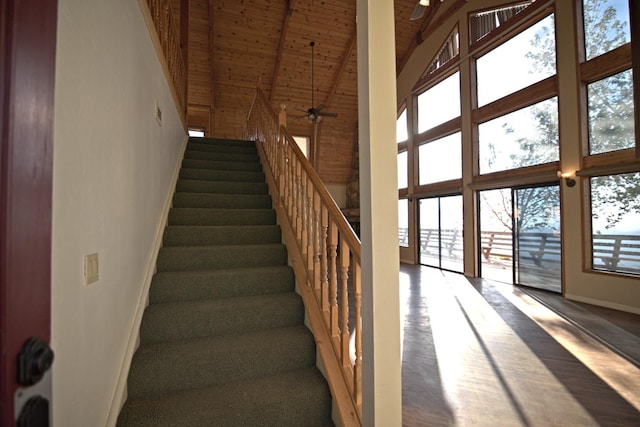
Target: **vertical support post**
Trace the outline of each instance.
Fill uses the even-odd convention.
[[[344,240],[340,240],[340,261],[341,279],[340,318],[340,340],[341,364],[343,368],[349,368],[351,363],[349,351],[350,333],[348,321],[349,317],[349,303],[348,280],[348,271],[349,267],[350,251],[348,246]]]
[[[394,4],[392,0],[357,0],[358,26],[357,30],[359,131],[362,256],[363,390],[363,426],[402,426],[401,358],[400,339],[398,220],[397,209],[388,209],[397,204],[397,147],[395,141],[396,109],[396,88],[394,14]]]
[[[330,322],[330,334],[332,338],[338,338],[338,316],[337,293],[337,252],[338,230],[336,224],[330,220],[329,227],[329,270],[330,274],[329,281],[329,296],[330,304],[329,308]]]

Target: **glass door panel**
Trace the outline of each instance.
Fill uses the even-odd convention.
[[[426,265],[458,272],[462,272],[464,268],[463,261],[462,225],[463,221],[462,195],[438,197],[419,200],[420,236],[420,263]]]
[[[508,283],[513,283],[513,222],[512,193],[511,189],[499,189],[495,190],[480,191],[478,197],[479,201],[480,267],[481,277]]]
[[[561,251],[560,228],[560,190],[558,185],[551,186],[515,189],[514,194],[516,221],[516,227],[514,235],[515,249],[515,283],[556,292],[561,292]]]
[[[457,196],[440,197],[440,244],[441,268],[454,271],[461,272],[464,270],[463,259],[463,251],[462,230],[463,216],[462,195]]]
[[[427,266],[440,267],[439,258],[439,203],[438,198],[419,199],[420,243],[420,263]]]

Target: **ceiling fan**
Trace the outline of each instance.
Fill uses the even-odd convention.
[[[429,6],[430,2],[429,0],[419,0],[417,4],[415,6],[411,15],[410,20],[417,20],[422,18],[427,7]]]
[[[311,108],[307,109],[302,117],[306,118],[310,122],[315,124],[320,122],[323,117],[337,117],[337,113],[331,113],[323,111],[326,107],[325,105],[314,106],[314,50],[315,42],[311,40],[310,44],[311,50]]]

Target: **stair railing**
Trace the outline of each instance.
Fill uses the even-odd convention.
[[[259,86],[248,116],[243,138],[249,140],[255,140],[264,166],[267,179],[299,289],[316,342],[324,373],[330,386],[340,423],[344,426],[361,425],[362,385],[361,306],[361,246],[358,238],[315,171],[285,127],[281,116],[286,117],[283,106],[279,118]]]

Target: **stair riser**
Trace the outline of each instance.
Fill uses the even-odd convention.
[[[237,182],[256,182],[265,183],[265,177],[262,172],[250,171],[233,171],[219,170],[193,169],[183,168],[179,175],[180,179],[191,180],[214,181]]]
[[[255,154],[245,154],[223,153],[210,152],[196,151],[185,151],[184,155],[184,159],[211,160],[215,161],[234,162],[253,162],[251,163],[259,162],[259,157]]]
[[[255,146],[239,145],[226,145],[206,143],[201,143],[190,141],[187,146],[186,150],[189,151],[221,152],[228,153],[257,155],[257,150]]]
[[[175,193],[173,200],[173,207],[180,208],[211,208],[252,209],[268,209],[272,207],[271,197],[267,195],[242,195],[216,194],[180,193]]]
[[[217,170],[226,171],[239,171],[262,172],[262,167],[260,163],[236,162],[213,161],[209,160],[184,159],[182,162],[182,168],[195,169]]]
[[[156,343],[177,340],[245,333],[264,329],[293,326],[302,323],[304,319],[304,309],[300,297],[294,293],[234,298],[217,301],[199,301],[183,303],[161,304],[150,305],[144,313],[140,335],[142,344]]]
[[[279,226],[275,225],[264,225],[260,226],[167,226],[162,240],[165,247],[172,246],[200,246],[223,245],[255,244],[274,243],[281,243],[281,231]]]
[[[268,194],[268,186],[264,183],[230,182],[203,181],[189,180],[178,180],[176,187],[176,192],[207,193],[230,194],[253,194],[264,195]]]
[[[270,267],[235,270],[226,270],[199,272],[177,272],[161,273],[154,275],[150,290],[150,304],[165,302],[201,300],[238,297],[273,293],[290,292],[294,290],[294,279],[292,269],[288,266],[274,266]]]
[[[158,272],[169,271],[201,270],[218,269],[240,268],[280,265],[285,265],[287,261],[287,253],[284,245],[257,245],[255,246],[232,246],[210,247],[175,247],[161,248],[158,255],[157,268]]]
[[[312,334],[305,327],[296,327],[273,330],[253,335],[248,334],[239,339],[228,337],[198,341],[186,341],[179,346],[175,345],[163,347],[163,344],[142,346],[135,354],[129,376],[129,398],[135,398],[143,396],[164,394],[170,392],[252,379],[308,367],[315,366],[315,346]]]
[[[194,209],[180,208],[172,208],[169,213],[168,220],[168,225],[200,225],[207,226],[246,225],[275,225],[276,221],[275,211],[271,209],[212,209],[198,208]]]

